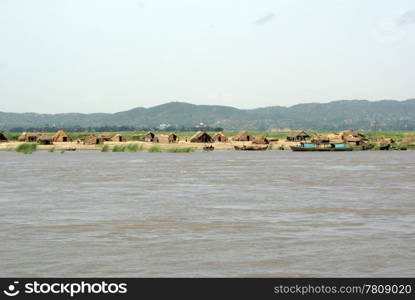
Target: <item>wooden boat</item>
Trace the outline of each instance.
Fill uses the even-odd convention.
[[[262,151],[267,150],[268,146],[269,145],[244,145],[242,146],[234,145],[234,149],[236,150],[249,151]]]
[[[351,147],[346,147],[346,145],[342,143],[319,144],[309,143],[305,143],[301,142],[300,146],[290,146],[292,151],[305,152],[311,152],[315,151],[322,152],[343,151],[351,151],[354,149]]]

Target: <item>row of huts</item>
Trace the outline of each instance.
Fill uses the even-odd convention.
[[[80,135],[78,139],[74,141],[65,131],[59,130],[51,137],[43,133],[23,132],[17,141],[26,142],[34,142],[45,145],[52,144],[56,142],[75,142],[79,144],[97,145],[106,142],[126,142],[127,140],[124,136],[117,134],[114,136],[102,135]],[[317,135],[311,136],[303,130],[291,132],[285,139],[289,142],[300,142],[307,141],[318,144],[331,143],[346,143],[353,146],[358,146],[370,141],[366,136],[356,131],[348,130],[338,132],[326,135]],[[211,136],[206,131],[199,131],[190,137],[184,140],[192,143],[209,143],[234,141],[249,142],[256,144],[267,144],[278,141],[278,139],[273,139],[262,136],[253,136],[249,131],[240,131],[237,135],[232,138],[227,137],[223,132],[218,132]],[[144,134],[133,136],[133,140],[141,140],[146,142],[161,143],[174,143],[179,141],[179,137],[175,133],[163,134],[157,134],[153,132],[148,132]],[[0,131],[0,142],[8,141],[4,134]],[[393,143],[395,141],[388,141]]]
[[[292,132],[287,138],[287,141],[294,142],[298,142],[309,141],[313,143],[319,144],[332,143],[346,143],[353,146],[359,146],[363,144],[368,142],[369,140],[364,134],[351,130],[346,130],[335,133],[333,133],[326,135],[317,135],[311,136],[303,130],[301,130]]]

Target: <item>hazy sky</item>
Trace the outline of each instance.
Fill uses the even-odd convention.
[[[17,112],[116,112],[139,106],[149,107],[171,101],[183,101],[198,104],[217,104],[248,108],[276,105],[288,106],[306,102],[325,102],[342,99],[415,99],[415,0],[207,0],[0,0],[0,111]]]

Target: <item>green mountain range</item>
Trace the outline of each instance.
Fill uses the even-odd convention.
[[[164,127],[183,128],[192,128],[199,126],[221,127],[226,130],[241,130],[304,129],[308,130],[329,131],[348,129],[365,130],[415,130],[415,99],[401,101],[387,100],[377,101],[355,100],[344,100],[325,103],[316,103],[300,104],[289,107],[275,106],[253,109],[239,109],[227,106],[207,105],[196,105],[180,102],[171,102],[149,108],[138,107],[130,110],[111,114],[98,113],[94,114],[69,113],[59,114],[15,113],[0,112],[0,130],[9,131],[14,129],[53,128],[74,128],[91,129],[103,127],[156,128]]]

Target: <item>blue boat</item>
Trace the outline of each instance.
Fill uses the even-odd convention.
[[[321,143],[321,144],[305,142],[301,142],[299,146],[290,146],[293,152],[294,151],[351,151],[354,149],[351,147],[347,147],[346,144],[342,143]]]

